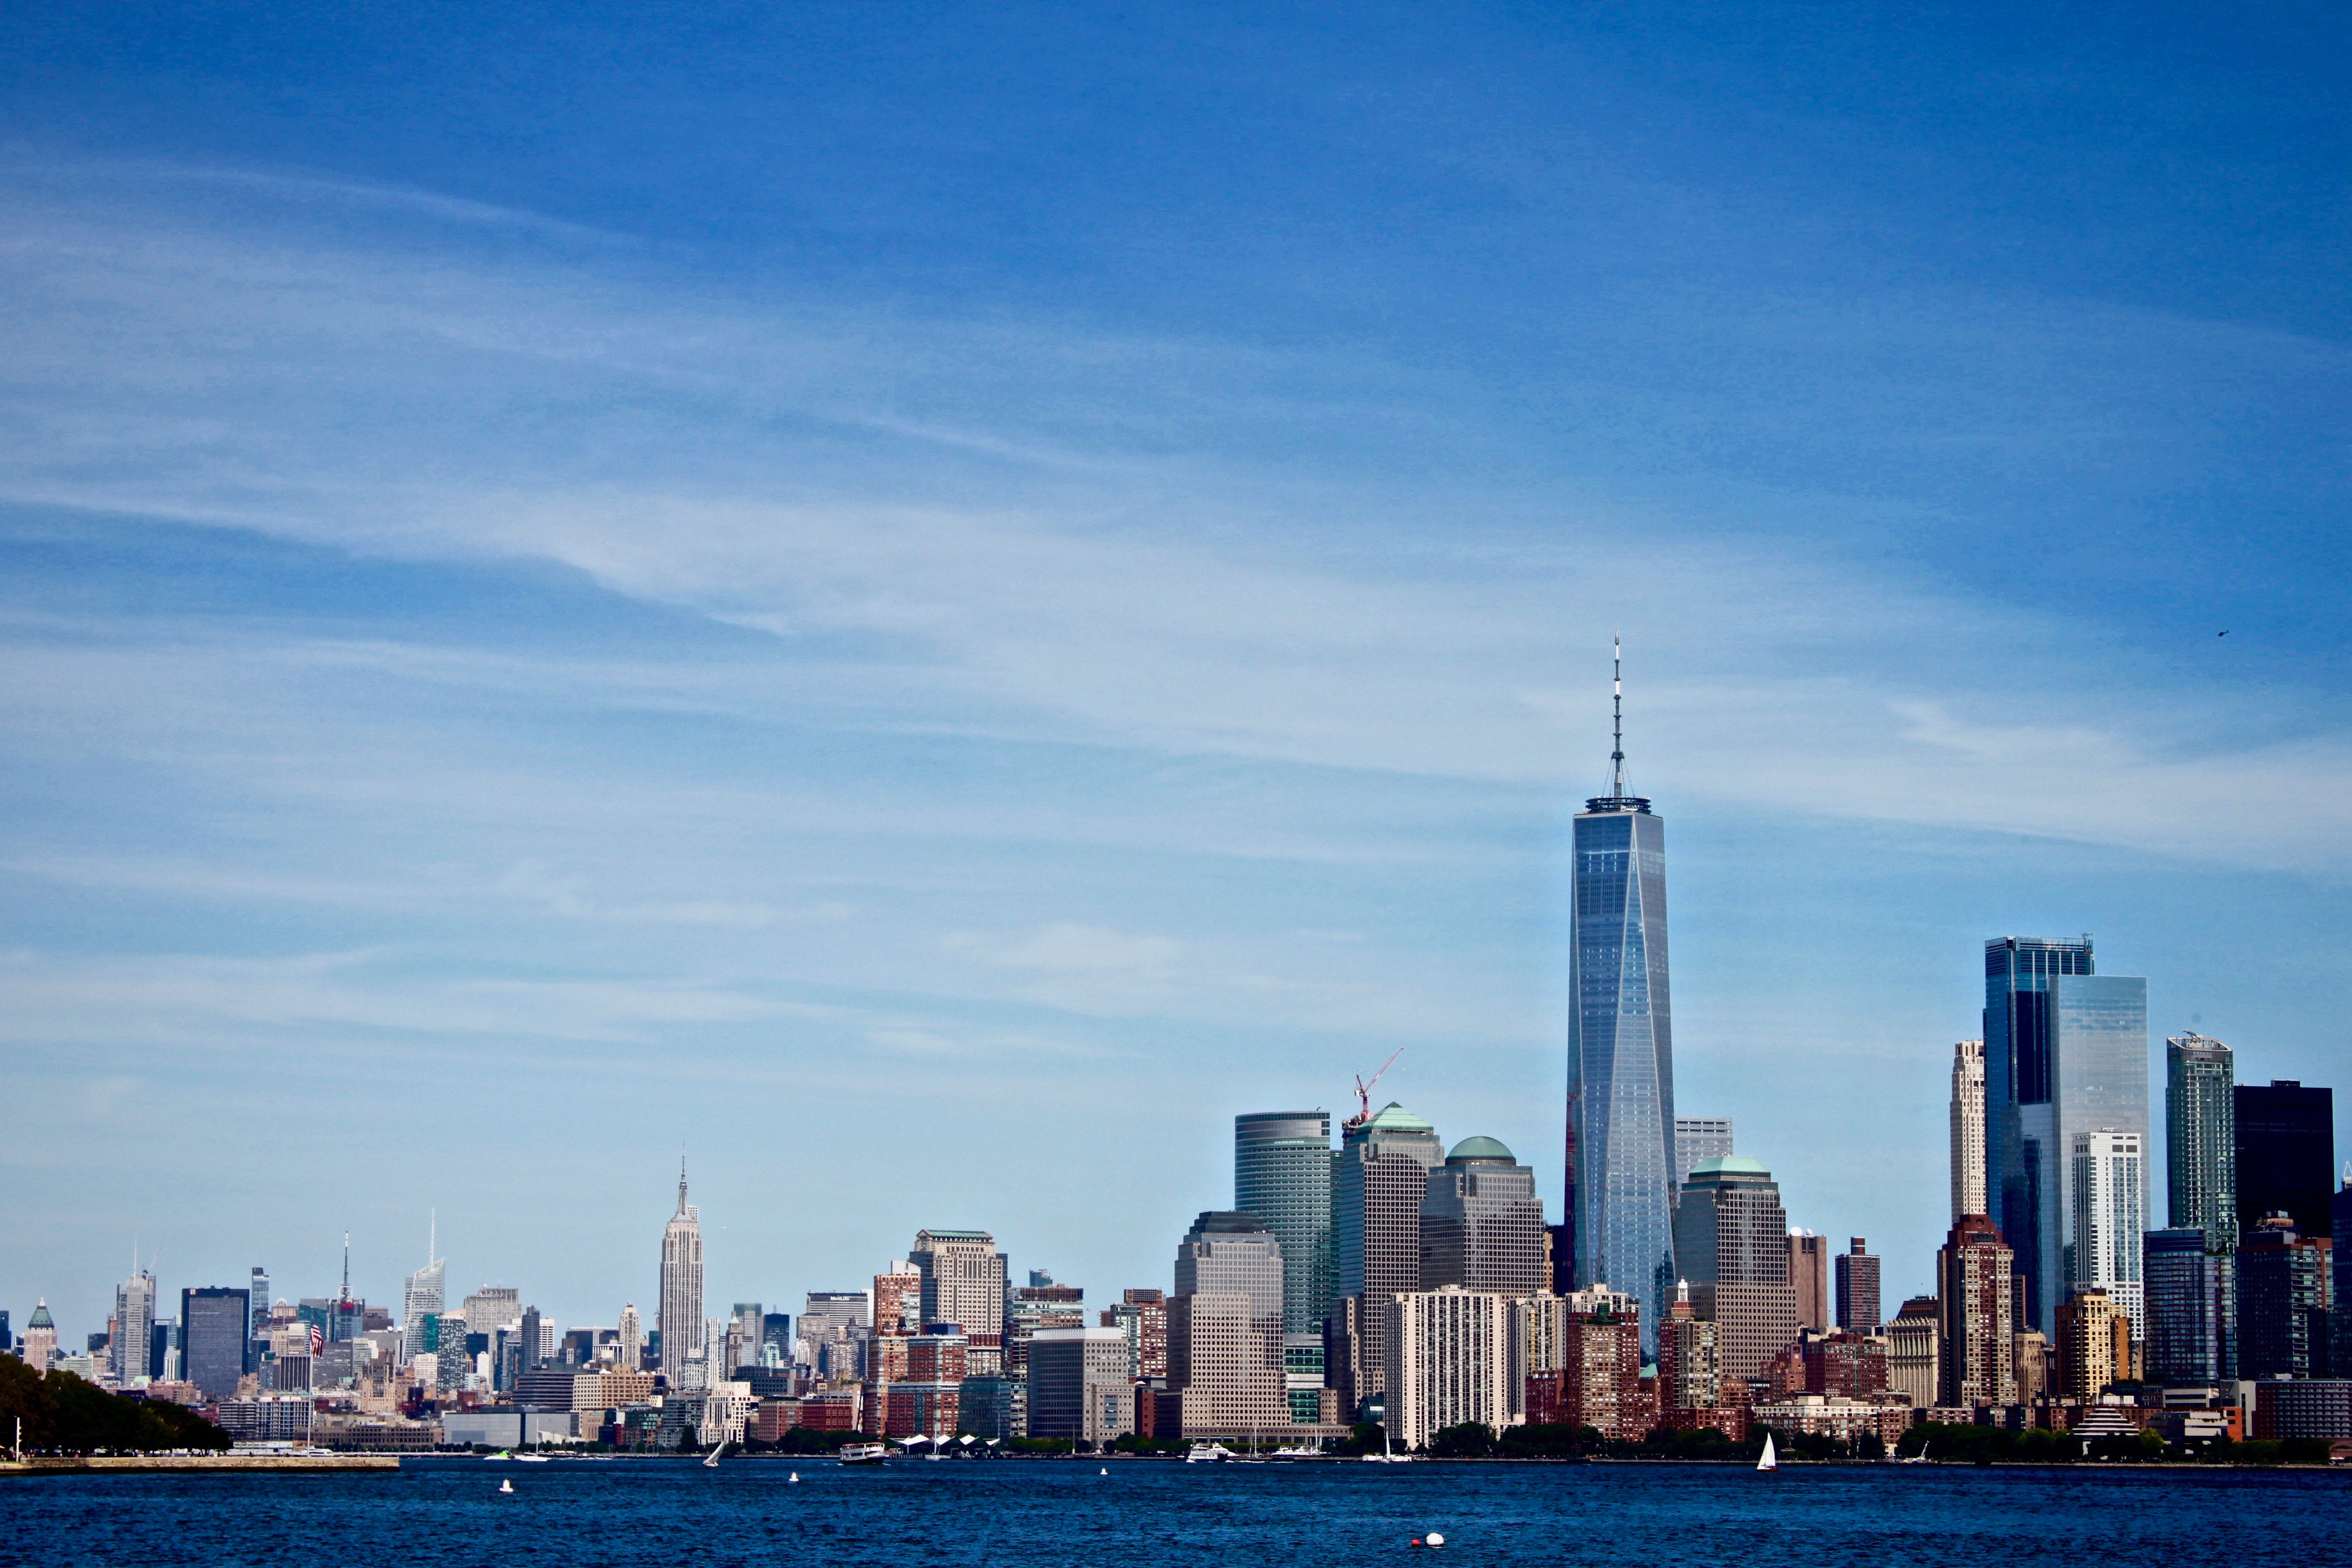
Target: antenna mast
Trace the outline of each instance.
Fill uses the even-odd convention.
[[[1612,773],[1611,795],[1622,799],[1625,794],[1622,773],[1623,755],[1622,739],[1622,633],[1612,633]]]

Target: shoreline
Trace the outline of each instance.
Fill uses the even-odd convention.
[[[67,1475],[169,1473],[175,1474],[385,1472],[399,1469],[399,1455],[320,1453],[297,1455],[192,1455],[106,1456],[32,1458],[21,1463],[0,1459],[0,1478],[33,1478]]]

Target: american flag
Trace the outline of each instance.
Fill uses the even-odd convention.
[[[323,1332],[319,1325],[315,1323],[310,1325],[310,1339],[311,1354],[315,1356],[322,1352],[324,1342]]]

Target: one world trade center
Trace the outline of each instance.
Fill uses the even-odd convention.
[[[1606,1283],[1640,1300],[1645,1353],[1653,1353],[1674,1279],[1672,1212],[1674,1107],[1663,823],[1646,798],[1626,793],[1622,737],[1622,649],[1613,694],[1611,786],[1573,819],[1572,1005],[1569,1027],[1565,1220],[1577,1288]]]

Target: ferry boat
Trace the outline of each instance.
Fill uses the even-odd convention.
[[[880,1464],[888,1458],[888,1447],[885,1444],[876,1443],[845,1445],[838,1452],[839,1463],[846,1465]]]

